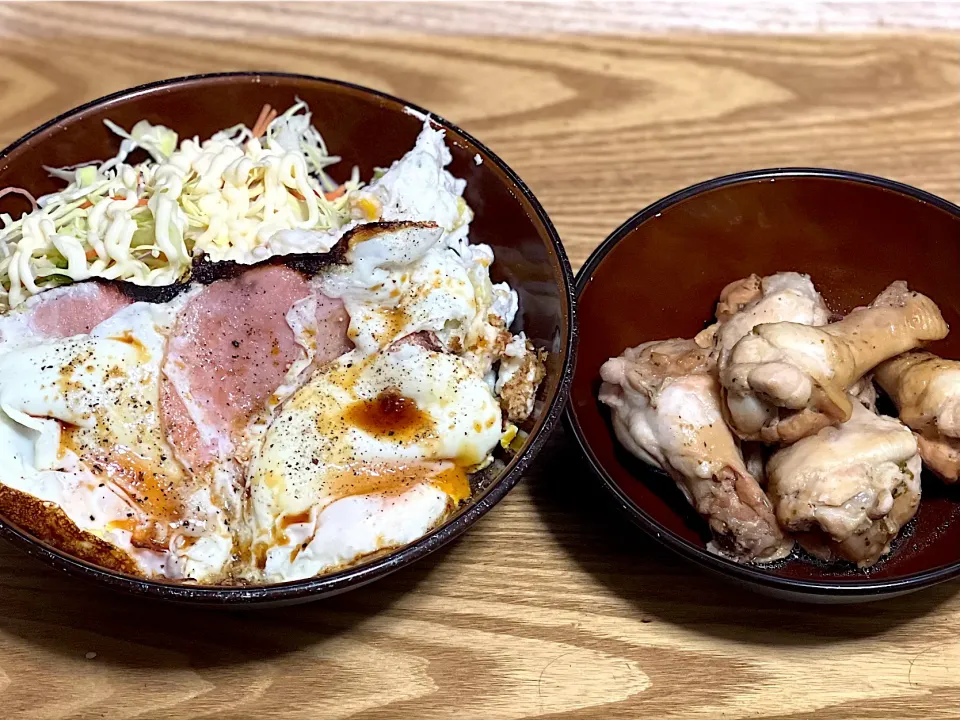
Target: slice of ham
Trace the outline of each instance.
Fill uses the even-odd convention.
[[[394,341],[387,349],[391,351],[406,345],[414,345],[433,352],[444,352],[444,347],[435,333],[429,330],[425,330],[408,334]]]
[[[348,336],[350,318],[341,299],[337,298],[331,298],[317,291],[315,295],[316,299],[316,342],[314,365],[319,366],[337,358],[354,348]]]
[[[212,449],[202,436],[187,407],[177,390],[165,376],[160,381],[160,404],[161,420],[168,442],[174,450],[175,455],[182,465],[192,472],[197,471],[210,465],[215,458]]]
[[[182,462],[196,472],[218,459],[231,458],[236,440],[253,417],[261,413],[279,387],[290,380],[291,366],[308,356],[305,344],[315,349],[315,358],[327,361],[352,348],[345,334],[349,320],[341,302],[319,295],[304,275],[283,265],[265,265],[250,270],[235,278],[214,282],[192,299],[182,310],[168,344],[161,395],[161,412],[169,439]],[[309,331],[313,336],[308,344],[296,336],[286,317],[293,306],[316,294],[314,313]]]
[[[119,310],[134,302],[112,285],[95,281],[89,281],[53,289],[33,297],[24,306],[0,319],[0,341],[15,340],[19,337],[30,336],[42,339],[56,339],[89,333],[93,328],[109,318]]]
[[[131,304],[132,300],[114,286],[96,282],[85,282],[65,288],[56,294],[40,295],[38,303],[33,310],[32,324],[37,331],[48,337],[68,337],[74,335],[89,333],[93,328],[110,317],[119,310]]]

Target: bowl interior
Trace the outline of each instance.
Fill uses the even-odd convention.
[[[596,401],[601,363],[625,349],[649,340],[692,336],[710,322],[721,289],[729,282],[756,272],[762,276],[789,269],[810,274],[831,310],[843,312],[867,303],[891,281],[902,279],[936,301],[954,332],[930,350],[960,359],[960,218],[944,203],[902,187],[842,174],[813,176],[798,172],[720,182],[664,201],[626,225],[587,263],[577,280],[581,340],[569,411],[582,440],[610,481],[648,518],[649,529],[673,536],[706,558],[706,528],[670,480],[622,451],[614,440],[608,414]],[[921,507],[914,522],[897,542],[893,554],[867,573],[793,560],[765,571],[780,578],[845,584],[902,578],[960,563],[960,491],[946,488],[925,470]],[[726,564],[711,555],[708,563]]]
[[[181,79],[138,88],[105,98],[71,112],[18,141],[0,155],[0,187],[20,186],[39,196],[63,186],[47,175],[42,166],[60,167],[114,156],[120,140],[102,124],[106,118],[129,130],[140,118],[169,126],[183,137],[199,136],[202,140],[219,130],[241,123],[252,126],[265,102],[282,111],[299,98],[307,102],[330,151],[342,157],[342,162],[328,170],[336,181],[347,180],[354,165],[368,181],[375,167],[387,167],[411,148],[423,124],[423,115],[399,100],[350,85],[304,76],[260,74],[238,74]],[[451,124],[433,118],[446,129],[453,160],[448,170],[467,181],[465,197],[475,213],[470,240],[492,246],[496,256],[491,275],[494,282],[508,282],[519,293],[520,309],[513,331],[524,330],[537,346],[550,351],[546,375],[533,416],[525,429],[531,433],[520,453],[485,478],[474,498],[430,538],[366,565],[313,581],[292,584],[331,587],[367,577],[431,550],[477,518],[517,480],[546,423],[552,426],[569,382],[570,346],[572,335],[570,268],[548,219],[530,192],[497,157]],[[0,200],[0,211],[17,215],[30,208],[20,196],[7,196]]]

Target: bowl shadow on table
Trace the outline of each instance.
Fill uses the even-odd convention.
[[[75,580],[25,555],[6,543],[0,544],[0,634],[17,636],[39,650],[73,658],[82,657],[88,650],[97,650],[98,662],[130,667],[161,669],[225,667],[280,657],[335,639],[375,616],[390,612],[390,608],[426,580],[458,541],[454,541],[429,556],[378,581],[334,597],[295,606],[237,609],[185,605],[121,594],[85,581]]]
[[[754,644],[819,645],[872,636],[934,612],[960,590],[960,585],[949,582],[906,596],[864,605],[810,605],[777,599],[746,590],[700,568],[657,544],[627,518],[593,475],[566,428],[559,428],[545,447],[531,475],[530,492],[545,525],[557,543],[577,566],[611,592],[631,603],[639,617],[683,625],[714,636]]]

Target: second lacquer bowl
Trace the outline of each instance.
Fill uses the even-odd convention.
[[[614,440],[608,411],[597,402],[602,362],[644,341],[694,336],[712,316],[721,289],[733,279],[790,270],[809,274],[832,311],[845,312],[867,303],[892,281],[901,279],[936,301],[953,332],[929,349],[947,357],[960,358],[960,207],[913,187],[879,178],[832,170],[778,169],[743,173],[701,183],[663,199],[629,219],[597,249],[578,273],[577,286],[581,341],[568,415],[569,424],[597,476],[631,518],[660,543],[700,565],[750,587],[790,599],[819,602],[852,602],[887,597],[919,589],[960,574],[960,489],[946,486],[925,469],[919,513],[894,544],[893,553],[868,571],[793,559],[770,566],[742,565],[707,551],[708,530],[669,478],[632,457]]]

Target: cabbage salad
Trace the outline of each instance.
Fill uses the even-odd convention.
[[[115,158],[61,169],[45,168],[50,174],[67,182],[66,188],[34,200],[27,191],[12,187],[0,193],[18,192],[29,198],[35,209],[16,220],[6,213],[0,215],[0,310],[6,310],[51,287],[92,278],[115,279],[148,286],[168,285],[187,277],[195,257],[252,264],[278,254],[328,251],[351,226],[350,195],[362,186],[356,167],[347,183],[337,186],[324,170],[341,159],[330,155],[305,103],[299,100],[281,115],[266,105],[252,129],[242,124],[219,131],[203,143],[196,137],[181,141],[173,130],[141,120],[128,132],[107,120],[106,125],[123,139]],[[150,158],[136,165],[125,161],[136,148],[145,151]]]

